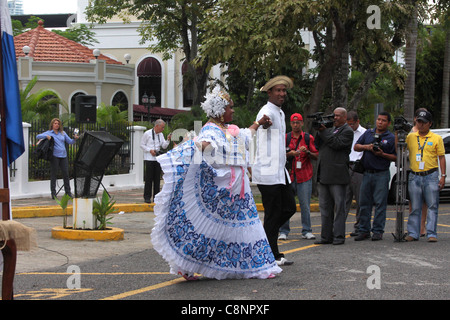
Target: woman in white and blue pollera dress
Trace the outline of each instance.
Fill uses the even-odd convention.
[[[234,125],[226,125],[233,117],[233,103],[228,94],[217,87],[211,93],[206,95],[206,100],[201,106],[210,119],[203,127],[196,138],[185,142],[158,158],[164,173],[164,185],[162,190],[155,198],[155,224],[151,236],[154,249],[169,263],[171,273],[181,275],[188,280],[195,280],[200,273],[203,277],[219,279],[272,278],[281,271],[276,263],[256,208],[247,173],[249,162],[249,146],[254,132],[261,125],[267,128],[271,123],[267,115],[247,129],[240,129]]]

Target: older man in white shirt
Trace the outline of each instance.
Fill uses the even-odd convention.
[[[351,182],[348,186],[346,197],[346,202],[347,214],[350,210],[353,198],[355,199],[357,208],[356,209],[356,221],[354,225],[354,232],[350,233],[351,236],[357,236],[359,227],[359,221],[360,217],[359,212],[359,202],[360,188],[362,181],[363,177],[363,173],[353,171],[354,165],[356,161],[361,159],[363,152],[358,152],[354,150],[354,146],[356,142],[359,138],[366,130],[366,128],[362,127],[360,123],[359,117],[356,111],[349,111],[347,114],[347,124],[353,129],[354,135],[351,151],[349,156],[350,162],[349,172],[351,177]]]
[[[155,121],[154,128],[146,131],[143,136],[141,142],[141,148],[144,152],[145,175],[144,198],[145,203],[151,203],[152,193],[153,190],[153,197],[160,192],[161,167],[156,158],[160,153],[162,149],[166,149],[170,142],[171,135],[168,136],[168,140],[166,141],[162,132],[165,127],[165,123],[161,118]]]
[[[277,76],[267,82],[260,90],[268,93],[268,102],[260,110],[256,119],[257,121],[266,114],[271,120],[272,124],[269,128],[257,131],[257,140],[255,161],[252,167],[252,181],[257,184],[259,191],[261,192],[264,209],[264,228],[270,245],[278,265],[288,265],[293,263],[285,258],[283,253],[279,253],[277,241],[279,228],[296,212],[296,205],[294,196],[294,192],[291,186],[289,175],[285,169],[286,157],[285,139],[286,133],[285,115],[281,107],[285,101],[287,94],[287,89],[293,88],[293,83],[291,79],[285,76]]]

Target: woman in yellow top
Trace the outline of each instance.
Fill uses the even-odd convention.
[[[432,123],[432,115],[427,111],[420,111],[416,119],[418,131],[408,134],[406,141],[409,155],[411,174],[409,175],[408,182],[409,193],[412,209],[407,224],[408,234],[404,240],[411,241],[415,241],[419,239],[420,235],[420,225],[422,210],[422,204],[425,200],[428,209],[426,229],[428,242],[437,242],[437,224],[439,201],[439,192],[445,185],[446,170],[445,151],[443,141],[441,136],[430,131]],[[440,169],[441,174],[439,174],[438,166]]]

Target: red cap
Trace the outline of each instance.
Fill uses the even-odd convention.
[[[290,119],[291,123],[293,121],[303,121],[303,119],[302,115],[298,113],[295,113],[291,115]]]

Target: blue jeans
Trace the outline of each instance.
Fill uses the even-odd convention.
[[[386,220],[387,196],[388,197],[390,175],[389,170],[382,171],[373,173],[365,172],[363,178],[360,191],[360,218],[359,233],[370,233],[370,231],[379,234],[383,234]],[[370,228],[372,208],[375,207],[372,228]]]
[[[302,183],[292,182],[292,185],[298,197],[301,211],[302,230],[302,234],[305,235],[310,232],[312,232],[310,214],[310,203],[312,191],[312,179],[309,180]],[[288,235],[290,231],[289,220],[284,223],[280,229],[280,233]]]
[[[425,176],[421,176],[410,173],[408,179],[408,185],[411,204],[411,212],[409,216],[407,226],[408,234],[415,239],[419,239],[420,235],[420,231],[422,208],[422,203],[425,202],[428,208],[426,225],[427,237],[437,237],[437,226],[439,202],[439,172],[437,171]]]

